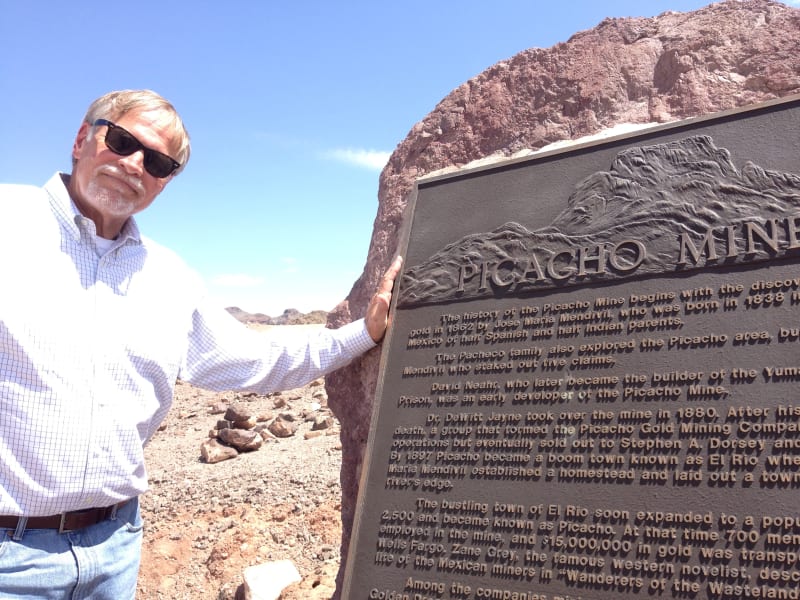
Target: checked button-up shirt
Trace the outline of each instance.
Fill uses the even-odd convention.
[[[111,505],[144,492],[148,485],[142,449],[170,409],[176,378],[216,391],[232,389],[267,392],[296,387],[337,368],[375,345],[361,320],[336,330],[322,329],[298,340],[248,330],[221,308],[208,306],[200,278],[170,251],[140,235],[134,219],[129,219],[117,240],[101,257],[96,248],[94,223],[79,214],[66,191],[64,175],[56,174],[43,188],[0,184],[0,515],[43,516],[90,507]]]

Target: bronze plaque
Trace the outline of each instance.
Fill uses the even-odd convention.
[[[393,325],[387,339],[344,589],[346,599],[412,600],[439,599],[550,600],[652,598],[689,599],[800,598],[800,119],[800,98],[794,98],[643,131],[637,134],[418,182],[407,231],[406,265],[397,289]]]

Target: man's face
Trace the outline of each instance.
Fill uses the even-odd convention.
[[[98,126],[93,129],[88,123],[83,123],[76,137],[72,153],[75,162],[70,182],[70,194],[81,212],[95,222],[98,234],[109,239],[116,237],[127,219],[149,206],[171,178],[156,178],[144,169],[142,150],[127,156],[122,156],[111,151],[104,142],[107,126]],[[174,157],[174,148],[166,128],[163,113],[155,111],[127,113],[113,121],[136,137],[146,147]]]

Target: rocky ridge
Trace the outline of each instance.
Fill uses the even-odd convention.
[[[262,313],[249,313],[237,307],[228,307],[226,310],[239,321],[246,324],[255,325],[293,325],[324,324],[327,319],[328,311],[317,310],[307,313],[303,313],[294,308],[286,309],[279,317],[271,317]]]

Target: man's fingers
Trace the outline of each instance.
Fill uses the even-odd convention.
[[[402,266],[402,256],[397,256],[385,273],[381,280],[377,293],[378,295],[391,294],[395,280]]]
[[[371,336],[377,343],[382,339],[386,329],[394,282],[402,266],[402,257],[397,256],[385,273],[380,282],[378,289],[371,299],[367,311],[367,327]]]

